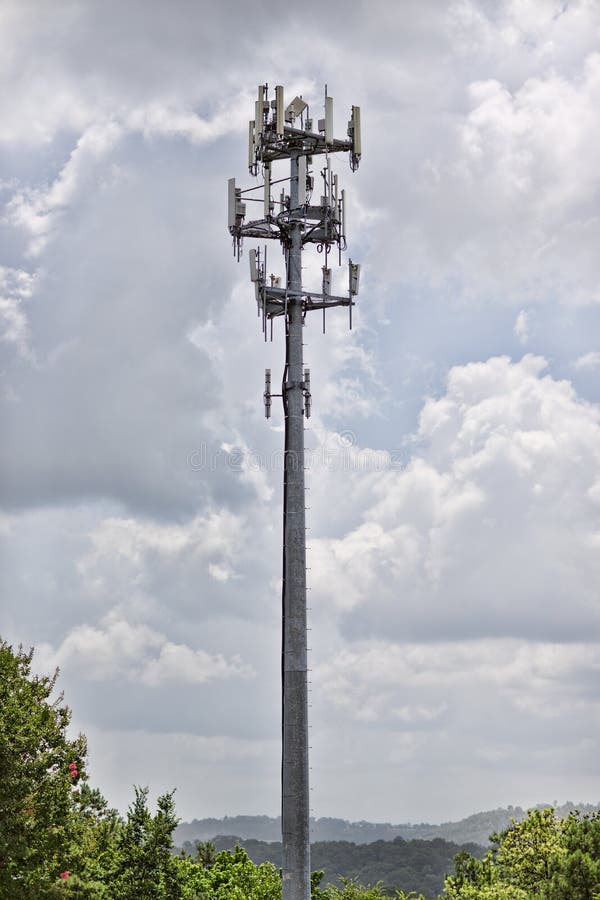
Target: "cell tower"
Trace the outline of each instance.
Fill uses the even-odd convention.
[[[349,260],[347,296],[333,296],[329,255],[336,246],[339,266],[346,246],[346,198],[331,167],[330,155],[348,151],[352,171],[357,169],[361,155],[360,107],[352,106],[346,141],[333,138],[333,99],[325,93],[324,119],[319,119],[315,130],[307,102],[297,96],[285,107],[283,86],[277,86],[271,100],[267,84],[259,86],[254,119],[249,122],[248,143],[248,165],[251,175],[262,174],[264,184],[244,190],[237,187],[234,177],[228,181],[228,224],[236,258],[240,259],[243,237],[279,240],[285,259],[286,280],[283,287],[280,279],[267,271],[267,248],[249,251],[250,273],[265,339],[273,337],[273,320],[280,316],[285,324],[286,355],[280,394],[271,394],[271,370],[265,371],[265,417],[270,418],[273,395],[282,397],[285,425],[283,525],[282,646],[282,808],[283,876],[282,900],[310,900],[309,788],[307,686],[306,546],[305,538],[304,421],[311,413],[310,371],[304,368],[302,332],[308,311],[321,310],[323,332],[328,308],[348,306],[350,329],[352,325],[352,310],[358,290],[360,267]],[[317,251],[324,254],[321,292],[307,291],[302,286],[302,252],[306,244],[316,244]],[[316,176],[312,168],[314,156],[324,158],[319,175],[322,186],[318,202],[313,202]],[[273,179],[273,163],[290,159],[290,177]],[[263,202],[262,217],[246,221],[246,201]],[[283,187],[278,198],[272,197],[272,187],[288,183],[289,193]],[[263,199],[246,197],[250,192],[263,189]]]

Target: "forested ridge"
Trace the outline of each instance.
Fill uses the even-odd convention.
[[[311,844],[311,862],[313,869],[324,871],[323,884],[337,884],[341,876],[365,884],[381,882],[383,890],[392,891],[397,885],[408,891],[422,892],[427,900],[435,900],[443,888],[444,878],[453,868],[454,859],[457,853],[466,851],[476,857],[483,857],[484,849],[475,844],[459,845],[436,838],[430,841],[417,839],[408,841],[398,837],[391,841],[378,841],[368,844],[357,844],[346,841],[315,842]],[[211,843],[216,851],[227,850],[240,845],[257,865],[270,860],[279,868],[282,863],[282,842],[269,842],[219,835]],[[182,848],[188,853],[193,854],[197,845],[187,841]]]
[[[430,840],[438,838],[458,844],[474,843],[483,846],[489,845],[491,834],[500,832],[509,827],[513,820],[522,821],[527,815],[528,811],[519,806],[508,807],[478,812],[458,821],[439,824],[419,823],[405,823],[397,824],[363,821],[353,822],[339,818],[325,817],[311,820],[310,832],[312,842],[346,841],[356,844],[372,843],[379,840],[391,841],[398,837],[408,840],[419,839]],[[277,842],[281,833],[281,818],[263,815],[249,816],[238,815],[219,818],[205,818],[179,824],[175,833],[175,842],[182,845],[187,841],[214,839],[218,835],[234,835],[245,840],[253,839],[268,842]],[[557,815],[562,818],[577,810],[582,813],[592,814],[600,810],[600,804],[566,802],[561,805],[549,802],[536,805],[539,810],[553,806]]]
[[[220,850],[212,841],[200,841],[178,852],[173,842],[178,820],[173,792],[159,796],[155,813],[148,808],[148,789],[136,787],[125,817],[110,808],[99,790],[88,785],[86,737],[68,737],[70,711],[55,689],[57,678],[32,674],[32,651],[15,650],[0,638],[0,897],[9,900],[47,900],[70,897],[91,900],[281,900],[281,873],[277,863],[258,855],[267,853],[258,840],[253,842],[254,861],[242,845]],[[439,888],[439,900],[600,900],[600,813],[573,811],[563,818],[552,809],[531,810],[521,822],[513,821],[501,833],[492,835],[492,848],[457,847],[442,840],[378,841],[360,845],[349,842],[317,842],[313,848],[312,900],[379,900],[388,896],[401,900],[433,900]],[[346,876],[334,882],[344,867]]]

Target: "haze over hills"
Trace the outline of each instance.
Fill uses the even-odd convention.
[[[425,823],[409,823],[395,824],[387,823],[355,822],[334,818],[311,819],[311,842],[344,841],[360,845],[382,840],[391,841],[398,837],[408,840],[432,840],[438,838],[459,844],[474,843],[484,846],[488,844],[490,834],[501,831],[509,826],[511,819],[521,820],[525,818],[527,811],[521,807],[509,807],[479,812],[456,822],[448,822],[437,825]],[[219,836],[232,836],[246,840],[251,839],[277,843],[281,838],[280,817],[258,816],[226,816],[220,819],[214,818],[195,819],[189,823],[180,823],[174,834],[175,843],[181,847],[186,841],[207,841]],[[568,802],[555,807],[557,814],[562,817],[577,809],[584,814],[600,810],[600,803],[594,804]],[[554,804],[537,804],[537,808],[549,807]]]

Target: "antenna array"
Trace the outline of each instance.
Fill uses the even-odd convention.
[[[266,418],[271,418],[272,397],[281,395],[285,419],[283,578],[282,601],[282,818],[283,865],[282,900],[310,900],[310,863],[309,820],[305,504],[304,461],[304,418],[311,414],[310,372],[303,364],[302,332],[308,311],[322,310],[324,332],[327,308],[348,306],[350,329],[360,275],[360,265],[348,261],[348,295],[332,295],[332,274],[328,256],[337,249],[338,266],[346,249],[346,196],[331,166],[331,155],[347,151],[352,171],[357,170],[361,156],[360,107],[352,106],[346,141],[333,137],[333,100],[325,90],[324,117],[318,120],[315,131],[307,102],[300,95],[285,106],[283,86],[277,85],[272,99],[266,84],[259,86],[253,119],[248,127],[248,166],[251,176],[262,175],[262,184],[242,191],[232,177],[228,183],[228,225],[236,258],[240,258],[244,238],[279,241],[285,260],[285,284],[267,269],[267,245],[249,251],[250,276],[265,339],[273,336],[273,321],[280,317],[285,324],[286,357],[281,394],[271,394],[271,369],[265,371],[264,405]],[[312,243],[324,256],[321,291],[306,291],[302,284],[302,251]],[[290,177],[273,179],[273,164],[290,159]],[[262,203],[262,217],[246,220],[248,202]],[[315,156],[323,160],[317,174],[313,168]],[[249,197],[252,192],[262,190],[262,198]],[[277,197],[273,194],[274,185],[283,185]]]
[[[286,257],[286,270],[290,270],[288,257],[292,244],[291,234],[300,219],[302,227],[301,247],[315,243],[318,252],[324,254],[322,291],[305,292],[303,296],[304,310],[323,309],[323,326],[325,326],[325,309],[336,306],[348,306],[350,325],[352,321],[351,308],[358,290],[350,290],[347,297],[331,295],[331,271],[329,267],[329,254],[337,247],[338,265],[342,263],[342,252],[346,250],[346,198],[344,189],[340,189],[338,175],[332,171],[330,155],[337,152],[348,152],[352,170],[357,170],[361,156],[360,108],[353,105],[347,130],[348,141],[333,138],[333,98],[325,94],[325,117],[318,120],[318,131],[314,131],[308,105],[300,96],[284,107],[283,86],[275,86],[275,99],[269,100],[268,85],[259,85],[254,120],[249,121],[248,164],[250,174],[263,176],[263,184],[244,190],[236,186],[235,177],[228,180],[228,226],[233,239],[234,254],[239,261],[244,237],[279,241]],[[256,276],[256,269],[251,268],[258,307],[266,339],[268,319],[286,314],[289,289],[269,284],[264,267]],[[292,207],[291,194],[282,189],[276,199],[271,188],[276,184],[284,184],[291,179],[272,179],[272,166],[275,161],[293,158],[297,159],[297,203]],[[263,190],[263,214],[261,218],[246,220],[247,201],[257,200],[246,196],[257,190]],[[316,178],[311,168],[314,156],[326,156],[319,174],[320,194],[313,199]],[[357,285],[360,266],[350,263],[349,281],[351,285]],[[266,245],[262,257],[266,265]]]

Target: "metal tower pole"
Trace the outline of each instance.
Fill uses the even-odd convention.
[[[285,414],[283,596],[282,653],[282,816],[283,872],[282,900],[310,900],[309,786],[307,684],[305,503],[304,462],[304,386],[302,333],[303,329],[302,274],[302,224],[298,201],[298,156],[291,156],[290,204],[290,246],[288,252],[288,313],[286,325],[286,366],[282,389]]]
[[[242,191],[231,177],[228,183],[228,229],[233,238],[234,253],[239,261],[244,237],[279,241],[286,255],[286,287],[280,287],[280,278],[267,271],[266,250],[249,250],[250,273],[265,340],[269,331],[273,335],[273,319],[282,318],[285,324],[286,358],[282,387],[285,427],[282,617],[282,814],[283,870],[282,900],[310,900],[309,785],[308,746],[306,572],[304,454],[304,416],[311,416],[310,372],[303,368],[303,329],[306,313],[321,310],[325,329],[325,310],[340,306],[347,307],[352,328],[352,310],[358,290],[360,266],[349,261],[348,295],[338,296],[331,294],[331,270],[328,266],[328,255],[336,245],[340,257],[346,246],[345,224],[346,216],[345,192],[338,193],[338,177],[331,170],[330,155],[348,151],[353,172],[361,159],[360,107],[352,106],[346,141],[333,137],[333,99],[325,93],[325,119],[319,120],[315,131],[307,103],[299,96],[285,107],[283,86],[275,86],[275,99],[270,102],[268,85],[259,85],[254,118],[248,125],[248,164],[251,175],[264,174],[264,184]],[[302,251],[305,243],[315,244],[319,252],[325,251],[322,290],[306,292],[302,284]],[[284,178],[271,182],[271,165],[290,159],[289,197],[283,191],[278,202],[272,200],[270,185],[288,181]],[[263,189],[263,217],[246,221],[247,196],[256,189]],[[323,181],[323,195],[312,201],[315,179],[312,158],[325,156],[325,165],[320,174]],[[272,398],[270,369],[265,371],[264,412],[270,419]]]

